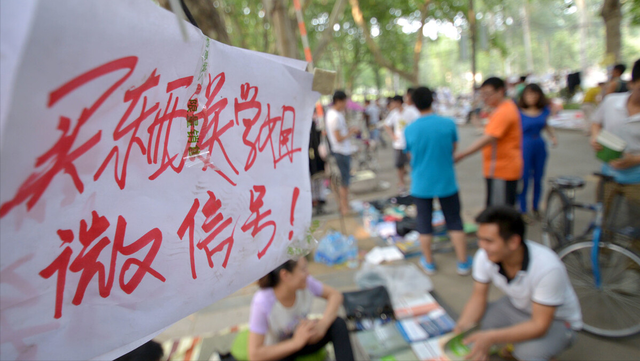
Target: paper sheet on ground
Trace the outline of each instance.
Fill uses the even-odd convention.
[[[370,251],[366,254],[365,259],[368,263],[375,265],[379,264],[383,262],[390,262],[398,260],[404,259],[404,256],[396,246],[380,247],[376,246]]]

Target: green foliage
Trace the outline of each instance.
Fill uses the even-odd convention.
[[[329,19],[333,6],[333,2],[323,5],[321,1],[319,4],[311,3],[305,13],[305,19],[309,35],[310,48],[315,49],[325,32],[330,32],[332,40],[324,54],[318,59],[314,59],[316,66],[338,71],[338,82],[337,87],[349,90],[353,88],[355,82],[362,71],[372,64],[371,55],[364,43],[364,38],[362,32],[357,26],[351,15],[350,7],[346,6],[345,12],[334,28],[329,28]]]
[[[527,70],[523,39],[524,35],[520,11],[523,1],[527,1],[531,34],[534,72],[540,74],[556,71],[577,70],[580,65],[579,18],[574,0],[474,0],[476,23],[484,38],[478,35],[477,56],[477,69],[485,78],[490,75],[522,74]],[[315,50],[325,34],[329,34],[331,41],[322,55],[314,61],[316,66],[338,71],[338,86],[355,94],[369,92],[375,88],[385,95],[404,88],[409,84],[380,65],[365,42],[364,34],[354,21],[348,1],[334,29],[328,22],[336,0],[303,0],[304,14],[311,49]],[[453,24],[457,32],[457,37],[450,38],[441,33],[434,39],[425,36],[419,63],[419,81],[430,86],[448,86],[455,91],[468,91],[470,84],[466,77],[470,69],[470,60],[461,61],[460,36],[466,38],[467,54],[471,56],[470,30],[468,16],[468,0],[429,0],[425,19],[430,29],[435,22],[440,30],[444,24]],[[359,0],[360,8],[382,56],[390,62],[395,69],[410,74],[414,74],[414,48],[419,35],[425,0]],[[275,37],[262,1],[238,0],[213,0],[213,5],[223,18],[232,45],[259,51],[276,53]],[[622,0],[623,22],[622,31],[623,37],[622,58],[625,63],[633,62],[640,51],[640,21],[640,0]],[[603,23],[599,13],[603,0],[585,0],[588,12],[587,35],[587,53],[588,65],[597,65],[603,58],[605,37]],[[289,6],[288,15],[295,20],[292,1],[283,1]],[[301,45],[299,58],[304,58]]]
[[[636,26],[640,26],[640,0],[628,0],[623,2],[623,11],[626,13],[630,20],[631,24]]]
[[[233,45],[244,48],[264,52],[275,52],[275,39],[271,30],[271,26],[267,20],[262,2],[258,1],[236,0],[214,0],[213,5],[224,18],[227,32]]]
[[[294,246],[287,247],[287,253],[290,257],[292,259],[300,257],[305,256],[311,252],[316,247],[317,243],[314,234],[318,229],[321,223],[317,220],[313,220],[311,225],[309,229],[305,232],[304,240],[300,242]]]
[[[581,104],[577,103],[568,103],[563,105],[563,109],[568,110],[580,110],[581,108]]]

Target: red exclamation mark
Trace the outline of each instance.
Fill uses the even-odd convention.
[[[290,218],[290,222],[291,226],[293,226],[294,218],[294,214],[295,208],[300,191],[298,187],[295,187],[293,193],[291,209]],[[293,236],[293,231],[292,229],[289,233],[289,240],[292,240]]]

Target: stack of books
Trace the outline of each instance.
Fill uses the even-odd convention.
[[[356,333],[358,340],[363,348],[372,359],[380,358],[409,348],[409,343],[403,338],[394,321],[374,328],[369,330],[361,331]]]
[[[392,304],[396,318],[401,319],[419,316],[427,314],[430,312],[441,308],[435,299],[428,293],[425,293],[420,295],[408,295],[401,297],[392,298]]]
[[[449,361],[446,357],[442,349],[440,341],[437,337],[434,339],[430,339],[426,341],[411,344],[411,348],[414,354],[418,360],[423,361]]]
[[[452,361],[463,360],[470,350],[463,342],[464,338],[477,329],[476,328],[460,334],[453,334],[452,331],[455,326],[455,322],[428,292],[422,295],[406,296],[392,300],[394,311],[398,320],[377,326],[369,330],[357,332],[356,335],[362,347],[372,360],[391,361]]]
[[[455,322],[451,318],[443,309],[439,308],[425,315],[402,320],[398,322],[398,328],[406,341],[411,343],[425,340],[446,334],[452,331],[455,326]]]
[[[599,159],[605,162],[620,158],[622,156],[623,152],[627,145],[626,142],[617,136],[603,129],[597,136],[596,141],[602,146],[601,150],[597,151],[596,156]]]

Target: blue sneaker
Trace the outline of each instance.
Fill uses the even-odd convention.
[[[427,275],[432,275],[436,273],[436,267],[435,263],[428,263],[423,255],[420,259],[420,265],[423,269]]]
[[[457,262],[457,273],[462,276],[466,276],[470,274],[471,272],[473,260],[469,255],[466,262]]]

